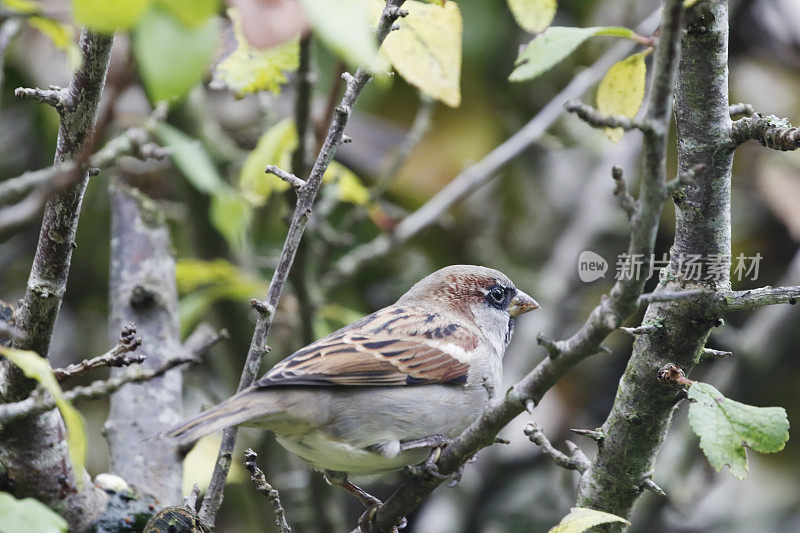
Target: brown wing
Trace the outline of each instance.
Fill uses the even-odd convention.
[[[469,357],[479,341],[478,337],[450,319],[421,308],[406,306],[390,306],[370,315],[311,344],[278,363],[254,384],[258,387],[289,385],[397,386],[437,383],[464,384],[467,378]]]

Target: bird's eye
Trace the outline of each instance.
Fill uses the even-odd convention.
[[[502,304],[505,299],[505,291],[501,287],[497,286],[491,289],[487,295],[491,303],[498,305]]]

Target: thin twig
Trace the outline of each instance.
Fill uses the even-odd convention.
[[[322,288],[329,288],[354,274],[366,264],[387,254],[441,219],[448,210],[497,176],[502,168],[524,152],[529,146],[538,141],[563,113],[563,106],[569,101],[582,95],[601,79],[612,65],[627,56],[636,44],[626,40],[618,43],[596,61],[592,66],[578,74],[567,86],[547,103],[529,122],[478,162],[466,168],[421,207],[403,219],[394,229],[390,235],[381,235],[369,242],[355,248],[340,258],[321,280]],[[637,32],[644,34],[652,32],[661,17],[657,10],[637,27]]]
[[[523,431],[531,442],[541,447],[544,454],[548,456],[554,461],[556,465],[569,470],[574,470],[583,473],[590,466],[590,462],[586,456],[578,446],[570,441],[565,442],[570,451],[569,455],[565,454],[554,447],[546,437],[541,426],[534,422],[527,424]]]
[[[143,362],[146,357],[144,354],[130,354],[143,344],[141,337],[136,336],[136,327],[132,324],[128,324],[123,328],[117,345],[104,354],[90,359],[84,359],[81,363],[72,364],[64,368],[58,369],[54,369],[54,374],[59,382],[62,382],[69,378],[81,375],[92,369],[103,367],[120,367]]]
[[[753,115],[757,113],[754,108],[751,104],[743,103],[739,103],[737,104],[733,104],[729,106],[729,113],[732,117],[738,115]]]
[[[265,172],[269,174],[273,174],[292,186],[296,190],[300,190],[307,184],[303,179],[299,178],[293,174],[285,171],[273,165],[269,165],[265,168]]]
[[[257,454],[250,447],[244,451],[245,457],[244,465],[250,474],[251,479],[255,485],[257,491],[267,497],[270,502],[274,507],[275,521],[281,533],[291,533],[291,529],[286,519],[285,512],[281,502],[279,492],[268,483],[264,474],[256,464]]]
[[[618,199],[620,206],[626,214],[629,220],[632,219],[636,211],[636,205],[635,201],[628,191],[626,180],[624,178],[623,169],[617,165],[612,168],[612,177],[615,182],[615,187],[613,193]]]
[[[800,286],[780,287],[767,287],[742,291],[730,291],[721,293],[718,297],[720,300],[719,308],[721,313],[743,310],[751,310],[768,305],[785,304],[795,305],[800,299]]]
[[[371,77],[368,72],[359,68],[354,76],[344,73],[346,87],[341,103],[336,107],[328,132],[304,186],[298,192],[298,199],[276,269],[273,275],[266,300],[263,304],[264,312],[259,314],[250,347],[237,390],[241,391],[252,384],[257,374],[261,359],[266,351],[266,341],[272,320],[305,229],[324,174],[341,142],[344,130],[358,96]],[[208,527],[212,527],[223,498],[223,490],[231,464],[231,455],[237,436],[237,427],[232,427],[224,431],[217,459],[210,483],[198,515],[200,520]],[[395,20],[408,13],[399,9],[405,0],[388,0],[380,18],[376,32],[378,44],[382,43]]]
[[[651,130],[652,126],[647,122],[638,121],[629,117],[621,115],[607,115],[600,112],[594,108],[577,100],[566,103],[565,108],[568,112],[576,114],[578,117],[591,126],[597,128],[620,128],[626,130],[638,129],[645,132]]]
[[[126,384],[147,381],[160,376],[175,367],[188,363],[197,363],[204,352],[222,339],[227,338],[227,334],[224,330],[208,338],[197,351],[185,352],[181,355],[167,361],[156,369],[148,369],[142,366],[136,367],[120,375],[104,380],[98,380],[86,386],[77,386],[63,393],[65,399],[71,402],[85,400],[90,400],[105,397],[116,391]],[[56,407],[54,397],[37,388],[29,397],[19,402],[0,404],[0,426],[5,425],[15,420],[32,415],[43,413]]]
[[[634,336],[641,335],[645,335],[654,333],[660,329],[660,327],[654,324],[645,324],[637,327],[620,327],[619,329],[624,332]]]
[[[733,353],[729,351],[717,350],[716,349],[704,348],[701,354],[701,360],[710,360],[728,358],[732,357]]]

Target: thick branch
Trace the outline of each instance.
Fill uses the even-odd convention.
[[[521,154],[541,137],[563,113],[563,106],[569,101],[582,95],[601,79],[612,65],[627,56],[636,44],[629,41],[621,41],[602,56],[589,68],[579,74],[523,127],[481,160],[462,171],[446,186],[418,209],[401,221],[390,235],[382,235],[365,244],[357,247],[339,259],[321,280],[322,287],[330,287],[342,279],[349,278],[369,262],[387,255],[394,249],[438,221],[448,210],[497,176],[502,168]],[[645,34],[652,32],[660,19],[657,11],[638,26],[637,32]]]
[[[0,464],[5,478],[15,483],[14,494],[18,497],[31,496],[60,511],[67,520],[71,530],[82,531],[96,514],[103,508],[107,495],[87,481],[79,490],[75,477],[89,478],[86,472],[72,472],[65,440],[63,422],[57,411],[51,410],[40,415],[28,417],[4,428],[0,437]],[[71,187],[47,201],[42,225],[24,299],[17,311],[16,325],[24,335],[13,342],[15,347],[34,351],[45,357],[48,353],[54,326],[65,292],[82,200],[88,177],[85,173]],[[74,74],[66,91],[71,105],[62,112],[54,162],[59,164],[76,157],[91,138],[101,94],[103,90],[113,37],[83,30],[79,45],[83,58],[82,64]],[[35,385],[16,368],[7,362],[0,369],[0,394],[5,402],[24,399]]]
[[[359,68],[354,77],[344,73],[346,89],[341,102],[335,109],[334,115],[322,146],[305,184],[298,191],[298,199],[284,245],[275,271],[271,281],[266,301],[262,302],[264,312],[259,314],[250,347],[237,390],[241,391],[251,385],[257,374],[261,360],[266,351],[266,342],[273,316],[287,280],[289,272],[304,232],[324,174],[342,140],[343,133],[353,107],[363,88],[372,77],[365,71]],[[231,463],[231,454],[237,437],[237,428],[233,427],[225,430],[210,484],[199,513],[200,521],[209,526],[213,526],[217,512],[222,502],[224,485]],[[382,43],[395,20],[404,13],[400,8],[405,0],[388,0],[379,21],[376,32],[378,43]]]

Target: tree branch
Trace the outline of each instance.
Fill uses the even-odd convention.
[[[278,527],[281,533],[291,533],[291,529],[286,519],[285,512],[281,502],[279,492],[270,485],[267,481],[264,474],[256,464],[257,455],[253,450],[248,448],[245,452],[245,460],[244,465],[250,474],[251,479],[256,486],[257,491],[267,497],[274,508],[275,520]]]
[[[449,209],[497,176],[498,171],[521,154],[541,137],[563,113],[563,106],[569,101],[582,95],[604,76],[606,72],[613,64],[627,56],[637,44],[622,40],[605,53],[590,67],[578,75],[525,125],[481,160],[462,171],[447,185],[423,205],[400,222],[390,234],[384,234],[352,250],[339,259],[320,281],[322,286],[328,288],[358,272],[364,265],[378,258],[386,256],[394,249],[438,221]],[[659,13],[655,12],[636,28],[637,33],[649,33],[657,26]]]
[[[590,464],[589,460],[577,445],[568,440],[565,443],[570,451],[569,455],[565,454],[554,447],[546,437],[542,428],[534,422],[527,424],[523,431],[531,442],[541,447],[543,452],[553,460],[555,464],[565,469],[578,471],[581,474],[587,470]]]
[[[298,199],[276,269],[273,275],[266,300],[260,304],[264,312],[259,313],[250,347],[237,390],[241,391],[251,385],[257,374],[261,359],[266,351],[266,341],[274,313],[279,301],[295,256],[305,229],[324,174],[342,140],[343,133],[353,107],[363,88],[371,77],[366,71],[359,69],[354,76],[344,73],[346,88],[341,102],[335,109],[334,115],[324,141],[306,182],[298,191]],[[231,463],[231,454],[237,437],[237,427],[224,430],[214,472],[198,515],[203,524],[213,527],[216,515],[222,502],[224,485]],[[404,14],[400,8],[405,0],[388,0],[380,18],[376,32],[379,45],[386,38],[395,20]]]
[[[63,422],[57,411],[52,410],[6,425],[0,436],[0,460],[5,478],[15,483],[15,496],[31,496],[60,511],[72,530],[82,531],[104,506],[107,495],[88,482],[87,472],[73,472],[68,456]],[[14,347],[34,351],[45,357],[48,353],[54,326],[65,291],[83,194],[89,178],[84,172],[75,183],[47,202],[42,225],[25,295],[17,311],[16,326],[25,334],[14,341]],[[54,162],[59,164],[71,159],[78,159],[91,137],[105,80],[113,37],[84,30],[78,45],[84,60],[75,72],[66,91],[71,104],[62,111]],[[5,362],[0,369],[0,394],[5,402],[14,402],[26,397],[36,384],[24,376],[18,368]],[[87,480],[80,490],[77,485],[76,476]]]
[[[53,373],[58,381],[62,382],[70,378],[83,375],[90,370],[102,367],[121,367],[141,363],[145,360],[146,356],[142,354],[130,354],[143,344],[141,337],[137,337],[135,325],[131,323],[123,327],[117,345],[104,354],[90,359],[84,359],[81,363],[72,364],[62,369],[54,369]]]
[[[764,146],[775,150],[788,151],[800,148],[800,128],[793,127],[788,120],[771,115],[767,116],[753,115],[738,120],[733,123],[730,137],[733,148],[749,140],[756,140]]]
[[[621,128],[627,131],[634,129],[640,130],[644,132],[649,131],[651,126],[647,122],[643,122],[621,115],[607,115],[602,113],[590,106],[583,103],[578,100],[572,100],[565,105],[565,109],[569,112],[575,114],[586,123],[595,128]]]

